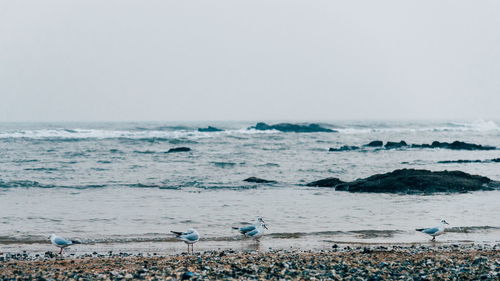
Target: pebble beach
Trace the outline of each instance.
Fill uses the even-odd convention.
[[[73,255],[61,257],[51,252],[47,252],[43,255],[34,255],[27,253],[0,255],[0,280],[7,280],[498,280],[500,276],[500,244],[492,245],[463,245],[455,244],[435,246],[413,245],[374,245],[350,246],[334,244],[331,249],[318,251],[283,250],[262,252],[252,251],[208,251],[191,255],[183,254],[167,256],[161,256],[154,254],[96,253],[77,256]]]

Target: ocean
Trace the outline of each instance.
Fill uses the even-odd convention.
[[[435,225],[444,217],[450,224],[448,232],[437,240],[443,243],[500,243],[500,191],[483,191],[455,194],[414,195],[345,192],[327,188],[305,186],[309,182],[329,177],[349,181],[403,168],[437,170],[458,170],[500,180],[500,162],[481,161],[500,158],[500,150],[459,150],[428,148],[371,149],[331,152],[329,148],[363,145],[375,140],[413,143],[417,144],[458,141],[500,147],[500,121],[481,120],[472,122],[430,121],[425,122],[395,121],[364,121],[314,122],[338,132],[296,133],[247,129],[258,122],[139,122],[99,123],[0,123],[0,252],[39,251],[53,250],[47,238],[52,233],[81,240],[83,244],[71,248],[68,252],[97,251],[140,251],[152,253],[169,253],[185,250],[184,244],[175,241],[169,231],[196,228],[203,238],[194,249],[265,249],[279,248],[324,249],[338,243],[427,243],[429,238],[413,229]],[[257,216],[263,216],[269,228],[259,245],[242,238],[231,227],[254,221]],[[277,181],[272,184],[247,183],[242,180],[252,176]],[[212,126],[225,130],[218,132],[199,132],[198,128]],[[189,147],[189,152],[166,153],[170,148]],[[455,160],[481,160],[473,162]]]

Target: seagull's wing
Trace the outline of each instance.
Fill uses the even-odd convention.
[[[259,230],[258,229],[254,229],[254,230],[244,233],[246,236],[252,237],[259,233]]]
[[[54,243],[55,244],[61,246],[67,246],[73,244],[72,241],[64,239],[65,238],[59,237],[55,237],[53,241]]]
[[[439,228],[435,227],[433,228],[427,228],[422,230],[421,232],[431,235],[437,233],[439,230]]]
[[[239,228],[239,231],[244,234],[247,234],[249,232],[254,231],[256,230],[256,226],[254,225],[249,225],[251,226],[247,226]]]
[[[192,242],[197,241],[199,239],[199,235],[196,233],[192,232],[190,233],[186,233],[180,236],[181,239]]]
[[[181,232],[173,231],[170,232],[174,234],[178,237],[182,235],[186,233]]]

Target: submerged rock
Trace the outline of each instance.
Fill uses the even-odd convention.
[[[340,184],[345,183],[339,179],[334,177],[331,177],[316,181],[306,184],[306,186],[323,187],[334,187]]]
[[[483,161],[483,160],[465,160],[459,159],[461,160],[448,160],[438,161],[437,163],[442,164],[459,163],[457,164],[466,163],[482,163]]]
[[[246,182],[257,183],[278,183],[275,181],[271,180],[267,180],[255,177],[249,177],[249,178],[242,180]]]
[[[367,144],[363,145],[365,147],[382,147],[382,146],[386,149],[414,148],[423,149],[432,149],[436,148],[456,150],[496,150],[497,148],[493,146],[483,145],[459,141],[455,141],[451,143],[445,142],[434,141],[430,144],[412,144],[410,145],[403,140],[396,142],[388,141],[384,146],[382,141],[378,140],[374,140]],[[347,146],[347,145],[340,148],[333,148],[329,151],[345,151],[354,150],[355,146]]]
[[[309,133],[316,132],[336,132],[338,131],[323,127],[318,124],[309,124],[305,125],[286,123],[282,123],[271,125],[261,122],[248,129],[263,130],[275,130],[283,132]]]
[[[198,131],[201,132],[218,132],[223,131],[225,130],[214,127],[210,126],[209,126],[206,128],[198,128]]]
[[[187,147],[175,147],[177,148],[172,148],[167,151],[166,153],[185,152],[187,152],[191,151],[191,148]]]
[[[329,151],[333,152],[344,151],[348,151],[357,150],[361,148],[357,146],[349,146],[345,145],[339,148],[329,148]]]
[[[389,173],[381,174],[377,174],[364,179],[360,179],[350,182],[340,184],[336,186],[336,190],[354,192],[371,192],[394,193],[406,193],[410,194],[415,193],[454,192],[464,192],[482,190],[493,190],[499,187],[498,183],[486,177],[475,175],[471,175],[467,173],[459,171],[440,171],[436,172],[427,170],[407,169],[400,169]]]
[[[456,160],[450,160],[438,161],[437,163],[443,164],[458,163],[458,164],[465,163],[487,163],[500,162],[500,158],[493,158],[495,159],[477,160],[462,160],[464,159]]]
[[[381,147],[383,146],[383,142],[379,140],[374,140],[364,146],[371,147]]]

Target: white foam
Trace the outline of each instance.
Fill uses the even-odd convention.
[[[262,131],[251,129],[228,130],[219,132],[202,132],[191,130],[163,131],[157,130],[140,131],[116,130],[86,129],[80,129],[50,129],[28,130],[21,130],[6,132],[0,132],[0,139],[11,138],[49,139],[104,139],[125,138],[134,139],[157,138],[175,139],[182,138],[198,139],[199,138],[207,138],[224,135],[235,135],[239,134],[243,135],[260,134],[269,134],[280,133],[277,131],[272,130],[266,131]]]

